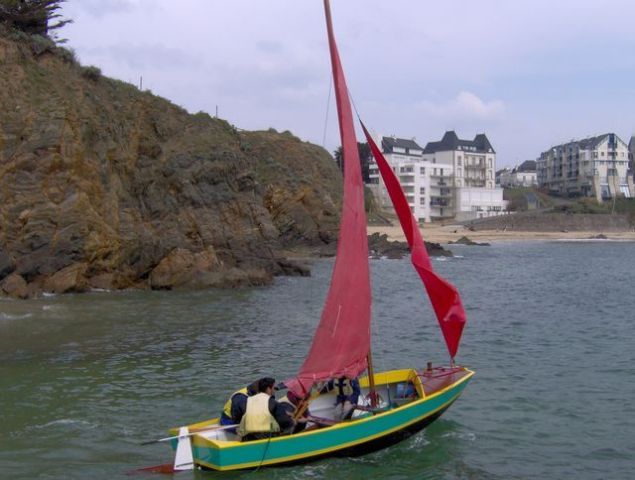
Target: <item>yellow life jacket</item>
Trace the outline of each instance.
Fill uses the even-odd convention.
[[[286,403],[292,406],[294,410],[294,413],[297,409],[297,405],[293,404],[288,398],[289,397],[285,395],[285,396],[281,398],[278,402],[281,403]]]
[[[235,395],[241,393],[247,395],[248,389],[247,391],[247,387],[245,387],[233,393],[225,404],[223,409],[223,413],[229,418],[231,419],[232,418],[231,411],[232,400]]]
[[[280,432],[280,427],[269,411],[269,402],[270,396],[261,392],[254,396],[248,397],[246,411],[242,419],[238,428],[238,433],[241,437],[249,433],[264,432]]]

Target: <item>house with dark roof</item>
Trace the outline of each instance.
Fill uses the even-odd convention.
[[[537,184],[536,161],[532,160],[527,160],[510,170],[506,169],[501,172],[497,172],[497,182],[502,188],[527,187],[536,186]]]
[[[539,186],[547,188],[551,193],[568,196],[584,196],[593,197],[600,201],[614,198],[620,196],[631,198],[635,196],[632,176],[628,175],[629,147],[614,133],[608,133],[580,140],[575,140],[552,147],[548,150],[543,152],[537,162],[537,178]]]
[[[496,152],[486,134],[477,134],[472,141],[459,138],[455,131],[446,131],[441,140],[427,143],[423,151],[423,159],[430,163],[431,173],[430,187],[431,217],[436,218],[454,217],[458,220],[463,220],[493,216],[506,212],[507,202],[503,200],[502,190],[495,185]]]

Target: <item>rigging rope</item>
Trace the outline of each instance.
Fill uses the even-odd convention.
[[[329,84],[329,88],[327,102],[325,118],[323,134],[322,147],[325,148],[325,142],[327,130],[328,120],[329,111],[330,107],[331,91],[332,91],[333,81],[331,77],[331,80]]]

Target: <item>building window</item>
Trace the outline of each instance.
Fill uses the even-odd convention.
[[[420,187],[420,194],[423,195],[425,194],[425,187]]]
[[[425,205],[426,201],[426,200],[424,196],[423,196],[421,197],[420,198],[420,205]]]
[[[444,174],[444,169],[442,168],[440,168],[440,176],[443,176]]]
[[[457,165],[461,166],[462,164],[462,160],[461,156],[458,156],[457,159]]]
[[[425,173],[425,167],[420,167],[420,174],[424,175]]]
[[[432,161],[432,163],[435,164],[436,162],[436,160],[433,156]]]

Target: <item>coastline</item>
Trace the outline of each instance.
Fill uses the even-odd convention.
[[[472,231],[462,225],[451,225],[425,224],[420,230],[424,241],[446,244],[456,241],[464,236],[475,242],[511,242],[516,241],[575,240],[616,241],[635,241],[635,231],[554,231],[478,230]],[[367,226],[368,235],[375,233],[386,234],[390,240],[405,241],[405,237],[400,226]],[[606,240],[592,238],[601,234],[605,236]]]

